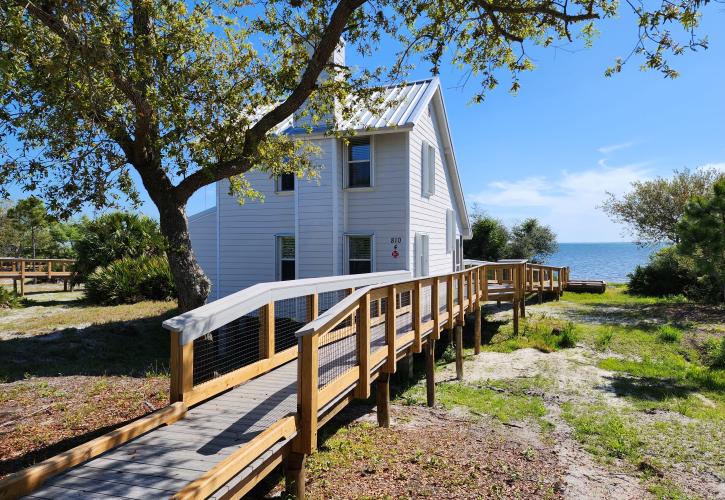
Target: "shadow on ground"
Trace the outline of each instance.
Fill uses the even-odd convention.
[[[32,376],[109,375],[122,375],[142,377],[150,370],[163,371],[169,362],[169,337],[167,332],[161,328],[161,323],[174,313],[167,314],[135,320],[114,322],[77,329],[71,328],[41,335],[5,340],[0,351],[0,381],[10,382]]]

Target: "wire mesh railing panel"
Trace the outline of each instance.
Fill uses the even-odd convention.
[[[275,352],[278,353],[297,345],[296,331],[305,325],[307,316],[307,301],[306,297],[297,297],[293,298],[276,301],[274,306],[275,316]]]
[[[385,297],[380,299],[371,301],[370,308],[371,352],[372,352],[379,348],[387,345],[386,336],[386,316],[385,312],[386,308],[386,301]]]
[[[260,331],[261,327],[259,309],[241,317],[205,335],[194,340],[193,375],[193,385],[197,385],[253,363],[260,359]]]
[[[341,289],[328,292],[323,292],[318,295],[318,314],[320,315],[345,298],[348,294],[347,289]]]
[[[432,286],[428,285],[429,286],[423,286],[421,290],[421,321],[425,323],[432,319],[432,304],[431,300]]]
[[[439,304],[439,312],[446,312],[448,303],[447,298],[447,285],[445,281],[439,281],[438,291],[439,299],[438,298]]]
[[[456,278],[453,282],[453,304],[456,305],[458,304],[458,296],[459,298],[458,292],[460,284],[460,280]]]
[[[468,300],[469,278],[466,274],[463,277],[463,285],[464,289],[463,290],[464,300]]]
[[[413,319],[411,303],[411,291],[401,293],[398,297],[398,307],[396,310],[396,335],[402,335],[412,330],[413,330]]]
[[[319,367],[318,372],[318,387],[322,388],[336,379],[358,364],[357,341],[356,324],[357,326],[357,311],[339,323],[350,326],[338,327],[320,337],[320,346],[318,356]]]

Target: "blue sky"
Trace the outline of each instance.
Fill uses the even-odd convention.
[[[633,58],[621,73],[608,79],[602,73],[619,56],[624,57],[631,51],[637,38],[635,20],[623,10],[622,17],[600,25],[600,34],[592,48],[530,49],[537,68],[521,77],[521,89],[516,96],[509,94],[505,81],[480,104],[468,103],[476,88],[473,80],[460,89],[461,72],[453,68],[443,68],[441,79],[463,187],[469,206],[477,202],[483,209],[510,224],[532,215],[553,227],[562,242],[630,241],[631,237],[596,208],[606,192],[623,193],[633,180],[670,175],[674,169],[712,165],[725,171],[725,9],[720,5],[706,8],[700,31],[708,35],[710,49],[672,59],[681,77],[668,81],[655,71],[640,72],[641,59]],[[214,205],[213,189],[198,193],[190,205],[190,213]],[[393,50],[385,50],[375,55],[375,62],[387,62]],[[360,66],[373,63],[350,53],[347,60]],[[428,77],[428,68],[422,65],[413,72],[412,78]]]
[[[558,49],[527,49],[538,68],[521,76],[521,91],[513,97],[507,90],[506,80],[480,104],[469,104],[477,85],[473,80],[460,89],[461,72],[453,68],[445,67],[440,75],[464,191],[469,205],[475,204],[510,224],[533,215],[554,228],[562,242],[628,241],[632,239],[596,208],[606,192],[623,193],[633,180],[670,175],[674,169],[711,165],[725,171],[725,9],[719,4],[706,7],[700,32],[709,35],[710,49],[672,59],[681,77],[666,81],[658,72],[638,70],[641,59],[634,58],[619,75],[605,79],[603,72],[617,57],[629,54],[636,40],[635,20],[622,7],[622,17],[599,25],[601,34],[590,49],[569,46]],[[215,205],[214,188],[209,186],[195,194],[187,207],[190,214]],[[385,47],[369,61],[348,52],[349,62],[362,66],[389,62],[394,49]],[[428,78],[429,68],[420,64],[410,78]],[[148,200],[141,210],[156,217],[155,208]]]

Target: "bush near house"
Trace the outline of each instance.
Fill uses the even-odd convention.
[[[74,245],[77,255],[77,262],[74,270],[73,283],[82,283],[101,266],[107,266],[120,259],[138,259],[143,257],[160,256],[164,255],[165,245],[165,238],[161,234],[157,222],[149,217],[129,212],[112,212],[93,219],[84,219],[80,225],[80,236]]]
[[[124,258],[117,260],[106,266],[99,267],[86,278],[85,287],[87,299],[94,303],[107,305],[137,302],[143,300],[169,300],[176,297],[176,289],[167,259],[163,257]]]

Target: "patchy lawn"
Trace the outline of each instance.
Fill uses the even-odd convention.
[[[628,296],[624,287],[610,287],[605,294],[565,294],[561,301],[529,305],[518,336],[513,335],[510,307],[487,306],[483,353],[476,357],[466,344],[463,382],[456,382],[452,356],[447,351],[438,364],[437,402],[447,409],[468,414],[473,420],[486,416],[509,428],[510,436],[536,432],[555,448],[562,470],[565,497],[608,498],[725,498],[725,371],[721,367],[725,319],[725,308],[690,303],[680,297],[661,299]],[[398,401],[419,405],[425,402],[424,384],[420,382],[403,391]],[[568,327],[577,347],[564,347],[560,340]]]
[[[161,327],[161,321],[173,314],[175,304],[168,302],[143,302],[138,304],[103,307],[86,304],[82,299],[82,292],[51,292],[46,285],[35,294],[30,286],[21,308],[0,310],[0,477],[77,445],[128,421],[164,406],[168,401],[169,337]]]

